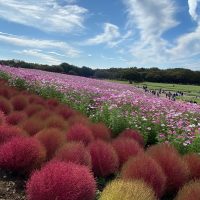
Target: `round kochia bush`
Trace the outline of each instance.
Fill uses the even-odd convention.
[[[34,137],[38,139],[45,147],[47,152],[47,160],[49,160],[54,157],[55,152],[65,143],[65,137],[63,133],[59,130],[57,129],[52,128],[48,129],[45,129],[37,133]]]
[[[154,191],[144,182],[141,180],[128,181],[122,180],[114,180],[106,186],[101,195],[99,200],[155,200],[157,199],[155,195],[154,196]]]
[[[114,140],[113,140],[112,144],[117,153],[119,158],[120,166],[122,166],[131,156],[135,156],[139,153],[142,153],[143,151],[143,150],[140,146],[135,140],[128,138],[118,138]]]
[[[2,125],[1,127],[0,125],[0,145],[1,145],[11,140],[12,138],[17,137],[22,137],[27,136],[23,130],[15,126]]]
[[[200,179],[200,155],[199,155],[195,153],[189,153],[191,154],[187,154],[183,156],[184,161],[187,163],[189,170],[189,175],[190,179]]]
[[[27,183],[26,190],[28,200],[86,200],[94,200],[95,198],[96,184],[93,176],[87,167],[79,165],[73,163],[57,162],[50,162],[39,171],[36,171],[32,176]]]
[[[9,101],[5,98],[0,96],[0,111],[2,111],[5,115],[9,114],[12,110],[12,106]]]
[[[175,199],[176,200],[199,200],[200,198],[200,181],[198,180],[194,180],[184,185],[180,191],[178,193]]]
[[[5,124],[6,120],[4,113],[1,111],[0,112],[0,125],[1,125]]]
[[[138,142],[141,146],[145,146],[143,145],[145,144],[143,136],[138,131],[131,129],[125,129],[121,134],[120,132],[120,136],[123,137],[131,138]]]
[[[26,113],[21,111],[15,111],[13,112],[8,115],[6,119],[7,123],[13,125],[17,125],[26,119],[27,117]]]
[[[118,157],[114,149],[111,144],[105,142],[100,140],[98,140],[96,141],[91,143],[88,147],[92,159],[92,163],[93,171],[95,175],[101,177],[105,177],[114,173],[117,171],[119,166]]]
[[[67,132],[66,136],[68,141],[77,141],[82,142],[86,145],[87,145],[94,140],[94,138],[90,129],[86,126],[82,124],[78,123],[73,125],[72,125]]]
[[[14,110],[20,111],[25,109],[25,108],[28,104],[27,96],[25,95],[16,95],[18,96],[14,96],[11,100],[11,102],[13,106]]]
[[[71,143],[67,143],[64,145],[56,152],[55,159],[58,160],[66,162],[71,162],[82,165],[87,165],[85,166],[91,167],[92,166],[91,162],[91,158],[90,154],[86,149],[83,143],[79,142],[69,142]]]
[[[147,154],[151,156],[162,168],[165,174],[167,179],[166,184],[166,192],[168,193],[172,193],[177,192],[180,187],[188,181],[189,171],[187,166],[177,151],[174,147],[168,144],[159,144],[157,145],[152,146],[148,149],[147,150]]]
[[[44,148],[39,141],[33,138],[23,138],[17,137],[4,144],[0,147],[0,168],[13,171],[24,174],[29,173],[34,169],[40,167],[42,163],[43,163],[45,159],[46,153]]]
[[[111,138],[111,130],[110,132],[109,128],[107,128],[105,124],[101,123],[95,123],[97,124],[92,124],[91,123],[90,128],[92,131],[93,135],[95,139],[101,139],[107,141],[109,141]]]
[[[141,179],[147,183],[147,184],[151,185],[155,192],[158,197],[161,197],[164,193],[166,181],[166,177],[162,169],[157,162],[150,157],[144,154],[140,155],[137,156],[129,159],[123,166],[121,174],[121,177],[124,179],[128,179],[132,180],[137,179]]]

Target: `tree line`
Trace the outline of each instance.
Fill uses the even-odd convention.
[[[59,65],[46,65],[34,63],[28,63],[23,61],[15,60],[0,60],[0,64],[7,65],[13,67],[17,67],[43,70],[47,71],[67,74],[80,76],[93,78],[106,79],[122,80],[126,80],[130,82],[142,82],[147,81],[151,82],[170,83],[193,84],[200,85],[200,71],[193,71],[189,69],[179,68],[164,69],[154,68],[156,67],[150,68],[139,68],[135,67],[125,68],[120,68],[98,69],[92,69],[85,66],[79,67],[67,63],[63,63]]]

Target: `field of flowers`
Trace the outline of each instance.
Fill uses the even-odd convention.
[[[181,153],[190,152],[200,152],[200,105],[192,104],[179,101],[175,102],[162,97],[158,98],[150,94],[144,93],[141,89],[128,85],[86,78],[48,72],[30,69],[14,68],[6,66],[0,66],[0,70],[12,76],[10,80],[10,84],[19,86],[22,80],[25,80],[25,86],[27,90],[32,90],[45,97],[53,97],[58,98],[61,102],[66,103],[71,107],[85,114],[95,122],[104,122],[112,131],[112,135],[117,135],[126,128],[131,128],[136,129],[141,132],[145,139],[147,145],[161,142],[172,143]]]
[[[27,200],[136,200],[171,200],[175,198],[177,200],[194,200],[199,198],[200,190],[200,156],[196,153],[188,153],[183,156],[178,152],[174,146],[165,143],[153,145],[149,147],[145,147],[145,141],[141,133],[133,129],[125,129],[116,136],[102,123],[95,123],[79,112],[71,108],[55,99],[50,98],[46,99],[21,88],[26,84],[21,80],[10,82],[0,79],[0,173],[3,169],[14,177],[20,177],[25,180],[25,184],[24,188]],[[10,86],[11,83],[22,87],[15,88]],[[8,199],[3,196],[3,199]]]

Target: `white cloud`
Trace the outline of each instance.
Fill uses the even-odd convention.
[[[69,4],[61,6],[56,0],[47,0],[49,1],[39,0],[35,1],[35,0],[8,0],[4,1],[0,1],[0,18],[10,21],[33,27],[44,31],[61,32],[65,32],[63,33],[74,31],[72,30],[77,29],[83,28],[84,19],[85,14],[87,13],[87,9],[84,8],[77,5],[69,5]]]
[[[164,0],[160,1],[156,0],[124,0],[124,2],[127,8],[128,18],[128,22],[129,26],[136,27],[140,32],[141,39],[145,42],[150,42],[153,36],[154,37],[158,37],[162,36],[163,33],[171,28],[176,26],[178,23],[174,18],[174,17],[176,10],[175,6],[172,1],[173,0]]]
[[[5,42],[3,43],[8,43],[11,45],[19,46],[24,47],[43,49],[50,49],[54,50],[56,49],[60,51],[68,57],[75,57],[79,55],[80,53],[80,51],[74,48],[67,43],[65,42],[53,40],[45,40],[29,38],[26,37],[13,35],[1,32],[0,33],[0,41]]]
[[[197,9],[198,5],[198,4],[200,1],[200,0],[188,0],[189,12],[189,13],[193,19],[193,20],[197,21],[198,17]]]
[[[53,65],[60,64],[62,61],[52,56],[45,53],[38,49],[26,49],[21,51],[19,50],[12,51],[15,53],[20,54],[22,54],[24,57],[24,55],[32,57],[37,58],[37,60],[39,59],[41,63],[49,64]]]
[[[89,45],[96,45],[100,44],[105,43],[109,45],[112,45],[112,42],[119,38],[121,35],[119,31],[119,27],[113,24],[109,23],[105,23],[103,27],[104,28],[104,32],[84,42],[84,44]]]

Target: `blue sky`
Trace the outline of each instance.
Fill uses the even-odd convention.
[[[67,62],[79,66],[86,66],[94,68],[119,67],[131,67],[129,66],[166,68],[175,67],[183,67],[195,70],[200,70],[200,0],[95,0],[8,0],[4,1],[0,1],[0,59],[16,59],[39,63],[52,64],[58,64],[62,62]]]

